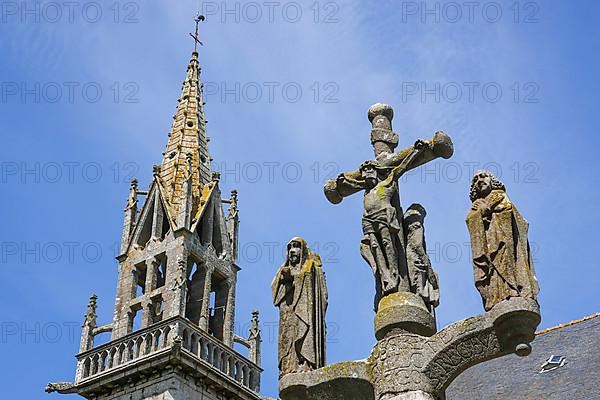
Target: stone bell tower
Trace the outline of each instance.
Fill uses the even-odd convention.
[[[114,316],[112,323],[98,326],[96,320],[96,296],[91,297],[85,317],[74,383],[52,383],[45,389],[50,392],[76,393],[88,399],[132,400],[193,399],[259,399],[260,375],[260,331],[257,312],[253,313],[249,339],[239,337],[234,334],[235,296],[237,277],[238,216],[237,191],[224,200],[219,187],[219,174],[211,170],[199,61],[197,48],[191,57],[161,165],[154,167],[152,180],[147,191],[141,191],[136,180],[132,181],[124,215]],[[95,347],[94,336],[111,331],[111,341]],[[235,341],[249,349],[247,358],[232,349]],[[227,216],[222,208],[224,203],[228,205]],[[141,196],[142,206],[137,208]]]

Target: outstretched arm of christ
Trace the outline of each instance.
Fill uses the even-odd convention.
[[[417,140],[415,143],[423,142],[423,147],[413,160],[406,166],[406,171],[413,169],[438,158],[449,159],[453,154],[453,143],[450,137],[442,131],[439,131],[434,134],[433,138],[427,141],[423,140]],[[399,166],[405,158],[409,156],[414,150],[416,146],[413,145],[395,153],[391,154],[381,161],[383,165],[391,167]]]
[[[403,171],[397,171],[401,174],[424,164],[437,158],[441,157],[446,159],[451,157],[453,153],[453,144],[451,138],[443,132],[437,132],[430,141],[424,141],[423,147],[420,151],[407,165],[403,167]],[[336,180],[330,180],[325,183],[324,190],[325,196],[331,203],[336,204],[340,203],[344,198],[364,189],[364,182],[359,169],[353,171],[341,174]],[[382,167],[395,169],[400,166],[405,158],[409,157],[414,150],[414,145],[394,153],[384,154],[380,155],[377,160]]]

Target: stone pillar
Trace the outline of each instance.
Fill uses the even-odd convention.
[[[177,316],[185,317],[187,285],[187,267],[188,251],[180,246],[178,246],[173,249],[167,251],[167,260],[165,289],[162,290],[163,296],[163,319],[165,319]]]
[[[421,297],[409,292],[398,292],[385,297],[380,301],[374,323],[375,329],[375,335],[378,340],[382,340],[387,334],[396,330],[402,330],[412,334],[415,334],[427,337],[432,336],[436,331],[435,321],[432,315],[427,309],[425,303]]]
[[[119,272],[117,293],[113,324],[112,340],[115,340],[128,334],[129,317],[128,313],[129,311],[127,305],[133,299],[136,288],[135,286],[134,271],[135,267],[126,261],[122,261],[119,266]]]
[[[157,269],[160,264],[158,260],[154,257],[146,262],[146,274],[145,289],[146,293],[150,293],[157,288]]]
[[[137,196],[138,182],[135,178],[131,181],[130,192],[126,207],[124,211],[124,218],[122,236],[120,250],[120,254],[124,254],[126,252],[130,237],[133,232],[135,226],[137,213]]]
[[[258,310],[253,310],[252,315],[250,333],[248,340],[250,347],[248,357],[252,362],[259,366],[261,365],[261,345],[262,341],[261,336],[261,331],[259,321],[259,314]]]
[[[176,294],[175,297],[174,305],[177,309],[174,313],[174,315],[178,315],[185,318],[186,305],[187,293],[187,268],[188,264],[187,257],[187,252],[185,252],[183,256],[177,258],[177,280],[174,286]]]
[[[238,204],[238,194],[236,190],[232,190],[231,195],[229,202],[230,206],[226,224],[231,244],[231,249],[232,259],[237,262],[238,256],[239,227]]]
[[[201,222],[203,224],[202,231],[201,243],[205,246],[212,243],[213,228],[214,210],[214,197],[211,197],[206,205],[207,209],[204,212],[204,216]]]
[[[205,276],[203,294],[202,304],[202,308],[199,323],[199,327],[207,332],[208,332],[210,313],[210,300],[211,286],[212,274],[214,267],[205,264]]]
[[[235,296],[236,282],[235,277],[227,279],[227,301],[225,311],[223,331],[223,341],[225,345],[232,348],[233,347],[234,335],[235,307]]]
[[[229,292],[228,288],[229,286],[227,280],[220,280],[215,282],[214,293],[215,291],[215,296],[214,309],[212,319],[209,324],[209,329],[215,337],[227,343],[227,339],[225,336],[225,319],[227,310],[228,296]]]
[[[186,310],[186,318],[196,324],[199,324],[201,312],[202,312],[203,292],[205,284],[206,271],[202,268],[201,264],[197,264],[197,269],[194,273],[190,273],[189,280]],[[189,271],[193,271],[194,262],[191,262],[189,266]]]
[[[162,234],[163,226],[163,218],[164,220],[163,210],[161,202],[160,193],[157,189],[155,193],[153,214],[152,229],[152,239],[156,240],[161,238]]]
[[[137,286],[139,278],[139,271],[136,266],[132,266],[130,270],[129,276],[125,279],[129,279],[129,291],[130,292],[126,293],[126,297],[127,301],[130,301],[137,297]]]
[[[141,326],[142,329],[147,327],[153,324],[153,313],[154,315],[153,305],[151,300],[148,299],[143,302],[142,306],[143,318]]]
[[[82,325],[82,333],[79,352],[82,353],[89,350],[93,348],[94,342],[94,331],[97,325],[96,320],[97,296],[93,294],[90,297],[86,312],[84,321]]]

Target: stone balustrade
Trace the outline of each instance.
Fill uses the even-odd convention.
[[[136,362],[162,352],[170,352],[174,346],[180,346],[181,350],[194,358],[213,371],[218,371],[230,379],[255,392],[259,392],[261,368],[214,337],[188,321],[180,317],[175,317],[158,323],[82,353],[77,356],[78,361],[75,385],[79,384],[116,369],[124,365]]]

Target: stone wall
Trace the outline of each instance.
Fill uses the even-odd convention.
[[[180,376],[175,373],[169,373],[171,374],[159,376],[152,378],[145,382],[136,382],[118,392],[105,397],[99,397],[98,400],[191,400],[195,399],[212,400],[216,400],[220,399],[214,389],[208,388],[200,382],[196,383]]]

